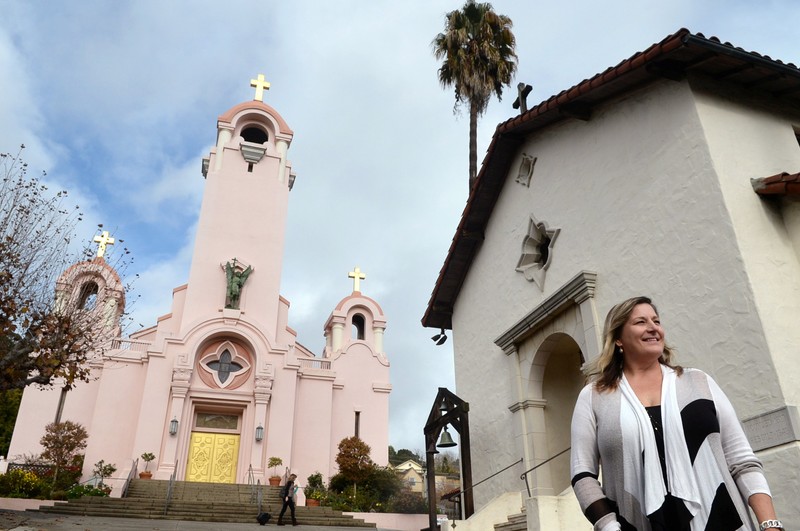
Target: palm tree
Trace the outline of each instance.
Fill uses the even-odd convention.
[[[455,90],[455,112],[460,104],[468,104],[470,113],[469,184],[471,190],[477,175],[477,119],[486,109],[493,92],[501,100],[503,85],[510,86],[511,79],[516,71],[517,61],[515,50],[515,38],[511,30],[513,24],[509,17],[495,13],[490,3],[477,3],[473,0],[468,0],[462,8],[445,14],[445,31],[437,35],[432,42],[434,57],[444,60],[438,71],[439,80],[443,87],[453,86]]]

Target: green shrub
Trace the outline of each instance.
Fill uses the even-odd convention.
[[[67,499],[76,499],[85,496],[92,496],[107,497],[108,493],[101,489],[90,485],[86,485],[76,484],[66,491],[66,495]]]
[[[83,458],[83,454],[75,458],[71,464],[60,470],[57,476],[54,473],[56,467],[51,467],[45,470],[38,472],[39,477],[44,481],[50,485],[50,489],[54,492],[59,491],[65,491],[80,480],[82,474]],[[58,499],[51,494],[49,499]]]
[[[32,472],[16,469],[0,476],[0,496],[16,498],[36,498],[44,495],[49,486],[46,481],[40,478]]]
[[[355,489],[349,487],[343,492],[339,492],[329,491],[326,499],[324,503],[335,510],[353,512],[385,512],[386,509],[383,503],[376,497],[374,493],[363,489]]]
[[[368,472],[364,476],[361,482],[355,484],[341,473],[330,478],[329,490],[327,498],[322,500],[322,504],[330,506],[337,510],[361,512],[388,512],[391,498],[402,489],[402,485],[400,481],[392,471],[386,468],[371,466]]]
[[[412,514],[426,514],[428,511],[428,503],[421,493],[411,491],[407,489],[403,489],[392,497],[390,501],[390,511],[395,513]]]

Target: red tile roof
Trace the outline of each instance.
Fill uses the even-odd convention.
[[[713,37],[707,38],[701,34],[692,34],[688,29],[681,29],[659,42],[612,67],[544,101],[523,114],[515,116],[497,126],[462,215],[422,320],[423,326],[450,329],[454,305],[472,261],[480,247],[485,229],[518,148],[530,133],[560,121],[572,118],[589,119],[593,108],[609,100],[663,78],[683,79],[688,72],[698,72],[722,81],[769,93],[778,98],[800,105],[800,70],[793,63],[785,63],[754,52],[748,52]]]
[[[790,174],[784,172],[776,175],[751,180],[752,185],[756,193],[762,196],[778,195],[793,196],[800,196],[800,173]]]

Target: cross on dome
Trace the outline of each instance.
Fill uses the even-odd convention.
[[[360,269],[357,265],[354,270],[348,273],[348,277],[353,279],[354,284],[353,291],[356,292],[360,292],[360,281],[366,279],[366,275],[360,271]]]
[[[107,245],[113,245],[115,242],[115,238],[111,237],[108,231],[103,231],[101,235],[94,236],[93,242],[98,243],[98,247],[96,255],[98,257],[103,257],[105,253]]]
[[[251,79],[250,86],[256,89],[255,93],[254,100],[259,101],[263,101],[263,93],[265,89],[269,91],[270,83],[265,80],[265,76],[259,73],[257,79]]]

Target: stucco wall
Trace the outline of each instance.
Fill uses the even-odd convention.
[[[788,404],[800,404],[800,365],[796,358],[796,350],[800,340],[800,328],[795,324],[800,313],[800,269],[787,225],[793,221],[792,214],[785,221],[779,201],[761,198],[753,193],[750,179],[788,172],[800,172],[800,149],[792,126],[800,125],[800,110],[793,113],[754,100],[746,94],[730,90],[725,92],[715,91],[705,83],[696,82],[697,106],[721,188],[740,248],[744,267],[751,284],[755,306],[746,318],[760,320],[775,368],[758,364],[748,366],[747,377],[741,378],[741,367],[726,367],[724,377],[730,386],[729,393],[751,395],[752,381],[772,381],[776,374],[781,387],[769,389],[775,395],[783,394]],[[739,404],[741,414],[747,416],[763,412],[769,399],[759,395],[756,402]],[[792,206],[787,204],[786,209],[792,212]]]
[[[777,309],[761,314],[780,288],[762,288],[769,271],[750,277],[752,267],[770,267],[768,258],[749,264],[751,252],[758,252],[756,230],[739,245],[737,238],[747,221],[733,221],[730,215],[758,217],[759,200],[751,190],[749,178],[780,172],[768,149],[747,151],[747,171],[728,172],[723,180],[717,175],[724,152],[709,146],[705,131],[738,128],[728,135],[746,135],[747,119],[727,120],[738,111],[723,101],[714,117],[703,100],[698,104],[688,82],[665,81],[628,95],[619,101],[594,110],[591,121],[568,120],[530,137],[520,149],[488,226],[484,242],[463,285],[453,316],[457,394],[470,403],[474,478],[478,481],[521,457],[522,450],[513,436],[516,420],[507,407],[517,400],[514,394],[515,355],[506,356],[492,341],[581,270],[597,271],[596,303],[599,325],[610,307],[624,298],[640,294],[652,295],[661,311],[668,342],[677,348],[680,363],[709,371],[729,393],[741,417],[767,411],[785,403],[775,385],[752,385],[750,367],[757,367],[759,382],[778,382],[778,374],[771,358],[771,342],[785,332],[786,318],[774,320]],[[560,230],[542,290],[515,270],[530,215]],[[779,249],[784,289],[795,293],[797,261],[785,239],[767,234],[769,250]],[[496,491],[522,489],[518,476],[503,474],[475,489],[476,505],[483,505]],[[523,152],[538,159],[529,188],[514,181]],[[760,129],[775,135],[787,124],[767,115],[761,117]],[[735,188],[745,206],[730,205],[729,188]],[[734,147],[746,150],[746,138]],[[783,140],[783,149],[791,148],[790,140]],[[797,315],[792,301],[787,309]],[[782,162],[795,160],[783,155]]]

